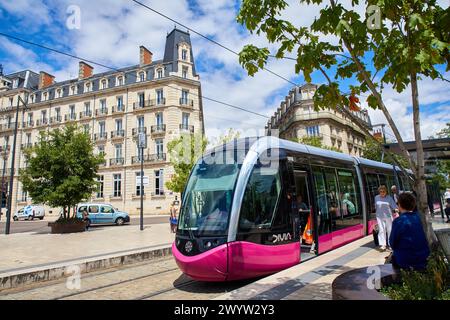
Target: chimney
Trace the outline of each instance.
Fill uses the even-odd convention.
[[[153,63],[152,62],[152,56],[153,56],[152,52],[143,46],[140,46],[140,64],[141,66],[149,64]]]
[[[79,64],[79,80],[85,79],[91,77],[93,74],[93,67],[85,62],[84,61],[80,61]]]
[[[53,84],[54,82],[54,78],[56,78],[52,75],[43,71],[41,71],[39,77],[39,83],[38,88],[41,89],[45,88]]]

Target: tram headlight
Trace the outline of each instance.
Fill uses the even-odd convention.
[[[187,241],[185,245],[185,250],[188,254],[189,253],[192,251],[193,247],[193,243],[191,241]]]
[[[211,241],[207,241],[205,245],[206,248],[210,248],[212,245]]]

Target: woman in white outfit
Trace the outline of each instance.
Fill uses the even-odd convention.
[[[384,251],[389,244],[388,243],[391,231],[393,218],[393,211],[398,208],[393,198],[387,194],[387,190],[386,186],[382,185],[378,189],[379,194],[375,198],[376,214],[379,232],[378,233],[378,237],[380,249]]]

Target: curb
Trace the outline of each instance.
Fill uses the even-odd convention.
[[[125,253],[119,254],[108,254],[91,258],[74,260],[51,264],[46,266],[35,267],[31,267],[23,270],[0,273],[0,294],[3,290],[7,290],[34,283],[58,279],[76,275],[129,264],[157,259],[172,255],[172,249],[171,245],[164,245],[160,246],[154,246],[150,249],[131,250]]]

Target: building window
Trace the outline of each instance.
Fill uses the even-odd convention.
[[[144,116],[141,116],[137,118],[137,123],[139,130],[140,133],[142,131],[140,131],[143,127],[144,129],[145,124],[144,126],[145,122],[144,121]]]
[[[105,176],[102,175],[98,176],[97,180],[99,183],[97,194],[97,198],[102,198],[104,197],[103,193],[104,189],[104,177]]]
[[[13,97],[10,97],[9,100],[9,106],[12,107],[13,105]]]
[[[16,89],[18,86],[18,79],[13,79],[12,88],[12,89]]]
[[[117,79],[117,86],[122,86],[123,84],[123,77],[121,76],[120,75]]]
[[[101,82],[101,87],[102,89],[106,89],[107,87],[107,83],[106,79],[103,79]]]
[[[155,148],[157,156],[158,159],[162,159],[163,153],[163,139],[156,139],[155,142]]]
[[[34,103],[35,97],[34,93],[33,95],[30,96],[31,102],[32,103]]]
[[[121,197],[121,174],[114,174],[113,177],[113,197]]]
[[[98,145],[98,154],[100,155],[104,155],[105,153],[105,147],[104,145],[100,145],[99,147]]]
[[[157,78],[159,79],[163,77],[163,70],[161,69],[157,69]]]
[[[75,95],[76,93],[76,86],[71,86],[70,90],[71,94],[71,95]]]
[[[163,114],[162,112],[158,112],[157,114],[156,112],[156,124],[158,128],[161,128],[163,124]]]
[[[164,194],[163,183],[163,169],[159,169],[161,170],[156,170],[154,171],[155,175],[155,195],[162,195]]]
[[[188,104],[188,91],[186,90],[182,90],[181,99],[181,104],[186,105]]]
[[[71,105],[69,106],[70,114],[70,118],[71,120],[75,119],[75,105]]]
[[[122,119],[117,119],[116,118],[115,123],[116,132],[119,133],[119,131],[121,131],[123,127]]]
[[[317,125],[315,126],[310,126],[306,128],[308,138],[309,137],[318,136],[320,135],[319,130],[319,126]]]
[[[103,121],[99,122],[99,133],[100,137],[103,137],[104,136],[106,132],[105,127],[105,123],[106,122]]]
[[[145,73],[144,72],[140,72],[139,75],[139,80],[140,82],[144,82],[145,80]]]
[[[61,98],[62,96],[62,90],[61,89],[57,89],[57,98]]]
[[[115,147],[115,156],[116,160],[121,159],[122,159],[122,144],[116,144]]]
[[[140,172],[136,172],[136,196],[140,196],[141,195],[140,191],[141,193],[140,182]],[[145,195],[145,186],[143,186],[143,191]]]
[[[85,85],[86,92],[90,92],[92,89],[91,83],[89,82],[88,81]]]
[[[188,67],[183,67],[182,70],[182,78],[187,78],[188,71]]]
[[[27,133],[26,136],[26,140],[28,145],[31,144],[31,133]]]
[[[157,105],[164,104],[164,98],[163,91],[161,88],[160,90],[156,90],[157,96]]]
[[[106,111],[106,99],[102,99],[101,101],[100,99],[100,107],[101,113],[105,113]]]
[[[145,95],[142,91],[141,93],[138,93],[138,103],[140,108],[144,107],[145,99]]]
[[[56,115],[56,121],[61,121],[61,113],[60,115],[61,111],[59,107],[55,109]]]
[[[123,98],[122,96],[118,96],[116,102],[117,100],[117,110],[119,111],[123,111]]]
[[[185,60],[186,62],[187,58],[187,50],[186,49],[182,49],[182,53],[181,51],[182,55],[182,60]]]
[[[90,102],[85,102],[84,105],[85,116],[90,116]]]
[[[89,134],[90,128],[89,124],[84,124],[86,125],[83,125],[84,132],[85,134]]]
[[[43,101],[47,101],[48,97],[48,93],[46,92],[44,92],[43,95]]]
[[[42,123],[45,123],[46,119],[47,110],[46,112],[46,110],[42,110],[41,113],[41,119]]]
[[[182,113],[182,125],[183,129],[187,130],[189,125],[189,113]]]

